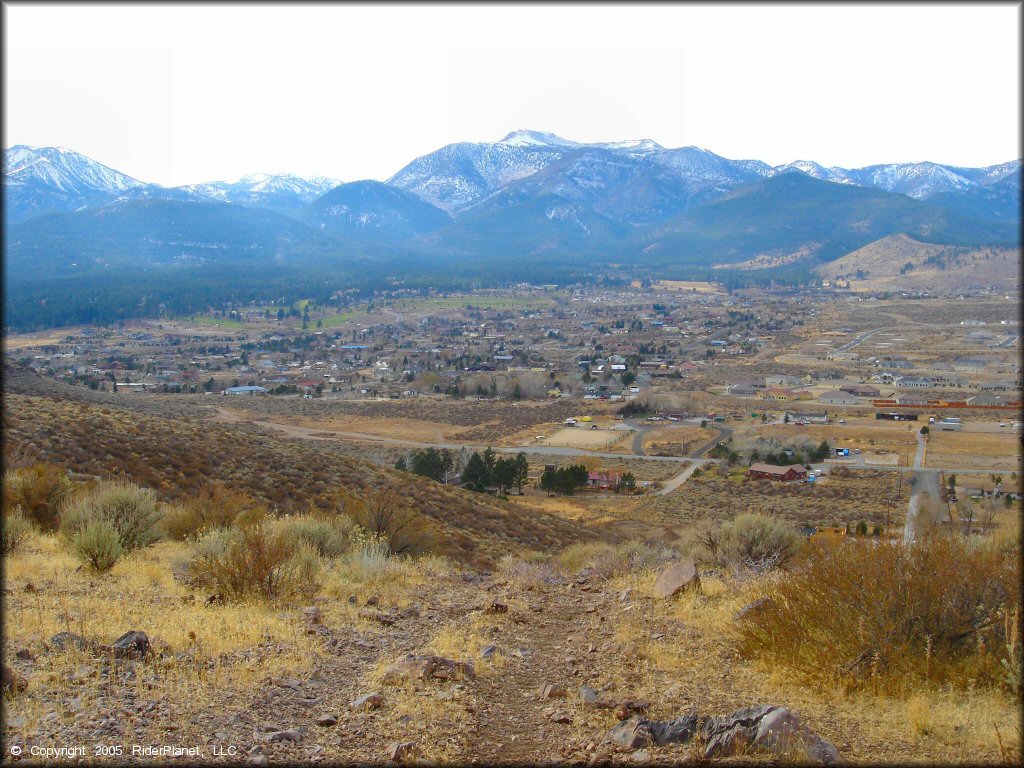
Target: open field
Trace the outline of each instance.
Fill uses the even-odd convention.
[[[554,299],[546,296],[477,296],[468,295],[439,298],[417,299],[399,299],[389,301],[386,306],[392,309],[404,312],[412,312],[435,309],[462,309],[467,307],[503,310],[520,310],[550,307],[554,303]]]
[[[898,453],[902,458],[901,463],[906,466],[908,453],[911,463],[917,446],[916,436],[922,422],[889,422],[863,418],[850,418],[845,425],[836,424],[799,426],[794,424],[784,425],[760,425],[738,428],[734,438],[758,436],[776,438],[784,444],[789,440],[803,438],[811,440],[816,444],[825,439],[831,447],[859,448],[876,453]]]
[[[711,430],[690,425],[675,425],[648,430],[644,434],[644,451],[651,455],[661,455],[684,456],[689,455],[695,448],[711,439],[715,433]]]
[[[849,477],[828,477],[817,483],[780,483],[769,481],[752,481],[745,478],[746,468],[737,468],[727,477],[722,477],[717,470],[704,472],[693,477],[676,491],[666,496],[641,497],[636,505],[656,514],[663,520],[691,524],[706,520],[717,521],[726,520],[747,512],[775,515],[798,525],[827,525],[861,521],[884,525],[888,514],[890,526],[900,525],[909,500],[909,484],[900,482],[898,473],[866,470],[852,471]]]
[[[695,291],[699,293],[724,293],[723,289],[715,283],[695,281],[660,280],[656,282],[656,287],[662,290],[677,291]]]
[[[585,449],[589,450],[602,450],[606,447],[621,440],[623,436],[622,430],[606,429],[591,429],[589,425],[584,424],[583,426],[563,428],[548,436],[541,442],[545,445]]]
[[[1003,434],[955,432],[937,430],[934,425],[929,435],[925,466],[952,466],[961,468],[1002,469],[1021,472],[1021,434]]]

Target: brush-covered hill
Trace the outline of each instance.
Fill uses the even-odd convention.
[[[969,247],[943,245],[921,242],[905,235],[892,235],[878,240],[832,262],[818,267],[818,273],[824,280],[849,281],[851,291],[925,291],[946,294],[973,287],[995,285],[1008,289],[1018,287],[1020,282],[1021,253],[1019,248]]]
[[[145,412],[132,406],[129,399],[123,407],[92,401],[92,392],[81,399],[77,387],[52,383],[44,396],[17,393],[5,385],[3,421],[4,442],[37,459],[62,465],[76,473],[105,477],[123,476],[155,489],[166,500],[187,498],[215,480],[250,494],[278,513],[301,513],[313,510],[335,510],[340,489],[364,498],[387,486],[398,486],[406,503],[432,520],[439,535],[438,551],[463,562],[490,567],[504,554],[535,550],[559,549],[572,543],[597,540],[597,534],[578,524],[482,494],[447,487],[412,474],[378,466],[353,457],[327,443],[312,444],[176,415],[156,416],[151,402]],[[12,371],[19,383],[12,388],[23,392],[36,374]]]

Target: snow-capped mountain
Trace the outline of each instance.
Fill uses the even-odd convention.
[[[790,172],[800,172],[813,178],[836,183],[848,184],[853,183],[847,170],[836,167],[826,167],[812,161],[797,160],[783,165],[777,166],[772,169],[772,175]]]
[[[121,193],[142,186],[142,182],[70,150],[53,147],[41,148],[25,145],[17,145],[3,151],[4,202],[8,221],[17,221],[43,213],[74,209],[111,194]]]
[[[244,176],[235,182],[216,181],[190,185],[184,188],[219,201],[284,210],[295,210],[317,198],[343,182],[339,180],[320,176],[305,178],[290,174],[274,174],[258,173]]]
[[[497,143],[476,143],[466,142],[451,144],[414,160],[389,179],[388,184],[412,192],[433,205],[454,215],[494,193],[503,186],[534,174],[581,146],[550,134],[532,131],[515,131]]]

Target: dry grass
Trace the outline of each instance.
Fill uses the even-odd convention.
[[[999,469],[1009,471],[1020,470],[1021,462],[1021,443],[1019,434],[1005,434],[941,431],[933,428],[929,435],[925,466],[950,466],[960,468]]]
[[[623,651],[638,659],[637,674],[621,673],[613,677],[621,689],[653,693],[651,715],[658,718],[674,717],[687,710],[721,714],[755,702],[783,705],[795,710],[810,727],[837,746],[844,758],[855,764],[951,764],[997,764],[1004,761],[1003,752],[1020,756],[1021,738],[1018,706],[1003,692],[978,686],[956,692],[931,687],[912,692],[909,712],[907,698],[854,691],[808,687],[799,683],[788,670],[778,665],[744,660],[736,655],[733,644],[736,634],[735,613],[762,593],[766,582],[755,579],[741,581],[704,574],[700,593],[685,593],[672,600],[653,600],[650,591],[657,571],[638,572],[612,581],[609,589],[634,589],[635,610],[621,611],[614,618],[615,636]],[[1001,752],[997,728],[1004,745]],[[923,727],[927,735],[914,731]]]

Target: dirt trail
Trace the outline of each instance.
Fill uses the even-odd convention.
[[[479,764],[534,764],[562,760],[572,725],[552,722],[550,711],[567,712],[577,720],[581,684],[600,685],[597,650],[611,635],[611,628],[605,618],[604,604],[609,597],[584,584],[574,582],[565,586],[553,586],[525,594],[526,611],[513,611],[509,620],[500,623],[493,643],[507,656],[503,667],[479,679],[474,686],[477,700],[476,718],[463,757]],[[540,698],[544,684],[556,684],[565,687],[568,696],[548,699]]]

